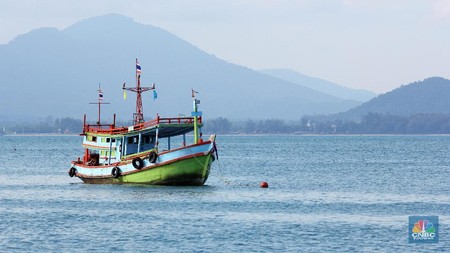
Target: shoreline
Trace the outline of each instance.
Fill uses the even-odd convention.
[[[68,134],[50,133],[24,133],[20,134],[5,134],[1,136],[10,137],[19,136],[21,137],[26,136],[30,136],[38,137],[43,136],[41,137],[59,136],[63,137],[65,136],[69,137],[70,136],[81,136],[78,134]]]
[[[226,134],[216,134],[222,136],[253,136],[257,137],[262,136],[335,136],[339,137],[352,136],[450,136],[450,134],[301,134],[291,133],[257,134],[247,134],[231,133]],[[22,137],[53,137],[57,136],[62,137],[67,137],[80,136],[80,134],[70,134],[48,133],[23,133],[21,134],[8,134],[0,135],[0,139],[2,136],[9,137],[15,137],[13,136]],[[204,133],[204,137],[210,135],[210,133]]]

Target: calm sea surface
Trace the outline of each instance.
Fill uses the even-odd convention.
[[[450,252],[450,136],[218,136],[219,160],[215,162],[205,187],[170,187],[134,185],[87,185],[67,174],[71,161],[82,155],[81,138],[77,136],[1,136],[0,141],[0,252],[89,252],[93,251],[162,252],[344,252],[352,251],[377,252]],[[436,244],[408,244],[408,215],[439,215],[440,241]],[[258,188],[260,181],[268,181],[269,189]]]

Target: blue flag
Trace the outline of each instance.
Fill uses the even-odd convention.
[[[153,91],[153,99],[156,100],[158,96],[156,91],[154,89]]]

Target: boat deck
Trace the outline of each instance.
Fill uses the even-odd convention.
[[[103,135],[107,135],[111,136],[116,135],[132,134],[136,132],[141,132],[145,131],[147,132],[156,131],[156,128],[159,128],[159,137],[165,137],[175,135],[183,134],[192,131],[194,126],[195,117],[182,117],[166,118],[162,118],[158,116],[158,117],[152,120],[137,124],[132,126],[126,127],[117,127],[113,124],[107,125],[102,125],[96,124],[92,125],[88,124],[84,124],[83,131],[81,135],[86,135],[87,132],[94,134]],[[202,118],[198,116],[198,123],[200,127],[202,124]]]

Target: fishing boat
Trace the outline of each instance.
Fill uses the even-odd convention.
[[[124,99],[127,91],[136,92],[136,111],[133,115],[133,125],[122,127],[116,126],[116,115],[114,115],[112,124],[101,124],[100,119],[100,108],[103,103],[103,93],[99,86],[98,110],[98,121],[94,124],[88,124],[85,114],[82,133],[84,154],[72,163],[68,173],[70,177],[79,177],[84,183],[99,184],[120,184],[127,183],[165,185],[204,185],[209,175],[212,163],[218,156],[215,140],[216,136],[212,134],[207,141],[202,139],[202,129],[203,125],[202,114],[198,109],[201,100],[195,98],[197,92],[192,89],[191,94],[193,102],[193,109],[191,116],[169,117],[161,117],[157,114],[156,118],[145,122],[143,111],[141,94],[152,89],[156,98],[155,83],[150,87],[141,87],[141,68],[136,58],[136,87],[127,87],[123,83]],[[176,139],[181,140],[178,146],[171,142]],[[187,137],[194,140],[187,144]]]

